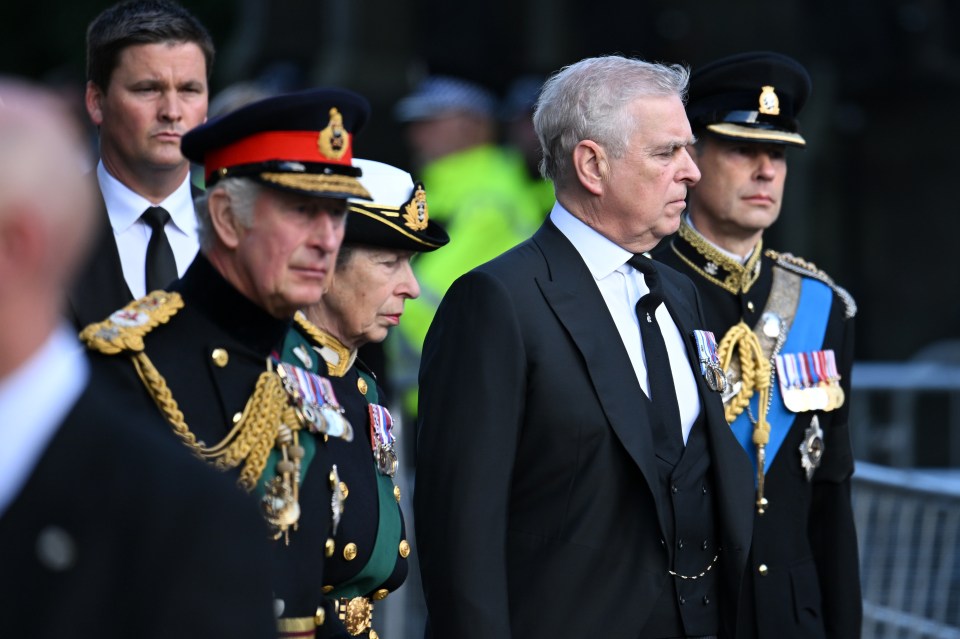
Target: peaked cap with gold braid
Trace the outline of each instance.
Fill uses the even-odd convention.
[[[372,201],[351,200],[349,218],[344,238],[344,244],[359,244],[385,248],[423,252],[433,251],[449,243],[449,236],[437,222],[430,220],[427,194],[422,183],[414,183],[410,173],[384,163],[361,159],[355,159],[353,164],[362,170],[361,183],[370,194]]]
[[[207,188],[226,177],[246,177],[272,188],[318,197],[369,199],[369,194],[357,179],[362,172],[352,165],[353,137],[368,118],[370,108],[366,98],[344,89],[322,88],[281,95],[258,101],[214,119],[191,130],[182,139],[181,148],[183,156],[204,167]]]
[[[687,113],[696,134],[703,132],[722,138],[740,141],[804,147],[807,143],[799,131],[797,117],[812,90],[812,82],[806,69],[791,57],[776,52],[761,51],[744,53],[727,57],[698,68],[691,75]]]

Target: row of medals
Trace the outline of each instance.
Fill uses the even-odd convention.
[[[832,411],[842,406],[845,400],[845,394],[839,382],[839,376],[832,376],[816,382],[811,381],[807,386],[800,378],[791,383],[781,372],[788,366],[787,360],[794,359],[793,370],[797,370],[796,358],[804,356],[800,353],[788,353],[777,355],[778,365],[778,375],[780,390],[785,406],[792,412],[803,412],[820,410],[825,411]]]

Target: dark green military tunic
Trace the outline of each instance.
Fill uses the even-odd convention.
[[[288,335],[283,350],[283,360],[327,376],[354,432],[352,442],[331,439],[326,446],[330,465],[335,465],[343,498],[343,511],[334,536],[336,548],[324,567],[325,592],[343,607],[358,596],[374,604],[398,588],[406,578],[409,549],[399,504],[400,493],[391,476],[378,470],[374,455],[376,440],[372,426],[371,406],[380,407],[385,401],[371,371],[335,338],[314,326],[298,315],[294,328]],[[362,621],[351,627],[365,637],[370,630]]]

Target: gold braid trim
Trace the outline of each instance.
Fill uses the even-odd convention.
[[[278,375],[270,369],[260,374],[254,392],[249,399],[240,419],[224,439],[210,448],[198,440],[189,428],[165,380],[145,353],[139,352],[132,357],[137,372],[158,407],[172,426],[175,434],[200,458],[212,463],[219,471],[236,467],[245,461],[237,483],[249,492],[254,489],[266,465],[270,452],[276,444],[282,423],[292,430],[299,430],[300,424],[294,408],[289,403],[287,394]]]
[[[790,253],[782,253],[769,248],[764,254],[776,261],[779,266],[796,273],[817,279],[829,286],[843,302],[845,307],[845,318],[850,319],[856,316],[857,310],[857,305],[851,294],[844,288],[836,284],[831,277],[813,263]]]
[[[88,325],[79,333],[79,338],[88,348],[108,355],[112,355],[127,351],[140,352],[144,351],[144,336],[157,326],[168,322],[184,305],[182,298],[178,293],[158,290],[131,302],[121,309],[111,314],[106,320]]]
[[[316,346],[325,347],[336,353],[339,359],[336,365],[322,358],[326,364],[328,374],[333,377],[343,377],[353,364],[355,352],[352,352],[338,340],[308,320],[304,312],[298,311],[295,315],[295,323]]]
[[[705,259],[716,264],[728,273],[723,280],[707,272],[700,266],[684,255],[671,243],[671,247],[680,259],[701,276],[733,294],[747,293],[760,276],[760,269],[758,265],[762,253],[762,238],[757,244],[745,264],[741,264],[720,251],[689,224],[688,218],[684,216],[677,235],[692,247]]]

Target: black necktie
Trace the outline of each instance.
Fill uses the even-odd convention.
[[[172,282],[178,278],[178,274],[174,255],[166,235],[164,228],[170,217],[169,213],[161,207],[149,207],[140,218],[151,227],[152,231],[147,248],[145,265],[146,281],[146,289],[148,293],[155,290],[164,289]]]
[[[636,311],[640,326],[650,390],[651,401],[659,418],[653,428],[654,442],[657,454],[675,464],[683,453],[684,447],[682,436],[678,401],[666,347],[660,328],[655,316],[656,309],[663,301],[662,289],[656,266],[652,260],[642,255],[634,255],[628,263],[642,273],[650,292],[640,298],[636,306]]]

